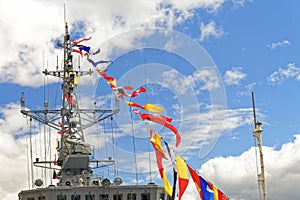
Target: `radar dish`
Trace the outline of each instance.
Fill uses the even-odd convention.
[[[37,179],[38,180],[35,180],[34,184],[36,185],[34,186],[41,187],[43,185],[43,181],[41,179]]]
[[[102,180],[102,183],[101,181],[102,186],[110,186],[111,183],[109,179],[105,178],[106,179]]]
[[[118,177],[114,179],[114,184],[117,185],[121,185],[123,182],[121,178]]]

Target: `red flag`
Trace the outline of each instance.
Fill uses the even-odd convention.
[[[169,122],[173,121],[171,120],[173,119],[165,116],[160,115],[146,114],[142,114],[137,110],[133,109],[133,110],[137,115],[141,117],[142,120],[147,120],[155,122],[160,124],[168,128],[172,131],[173,131],[176,136],[176,147],[180,144],[181,138],[181,137],[177,129],[172,125],[167,122]]]
[[[77,41],[75,40],[73,40],[73,43],[76,45],[84,41],[90,40],[92,38],[90,37],[86,38],[83,38]]]
[[[134,89],[130,86],[122,86],[124,89],[128,90],[132,90]]]
[[[54,156],[54,165],[57,165],[56,153]]]
[[[102,70],[96,69],[97,73],[103,77],[107,82],[110,86],[112,88],[116,88],[117,86],[117,80],[114,78],[105,74],[105,72],[108,70],[104,69]]]
[[[80,50],[76,49],[72,49],[72,52],[79,53],[82,57],[82,52]]]
[[[179,189],[179,193],[178,200],[181,200],[181,198],[186,189],[188,185],[189,180],[187,167],[186,163],[182,158],[177,155],[176,156],[176,163],[178,174],[178,179],[179,185],[178,183]]]
[[[162,137],[158,134],[152,135],[152,129],[150,129],[150,132],[151,142],[155,150],[156,154],[157,163],[160,175],[164,182],[164,188],[166,192],[169,196],[172,196],[173,190],[171,185],[167,177],[162,164],[162,160],[163,158],[167,159],[164,152],[162,145],[161,146],[161,141]]]
[[[160,106],[153,104],[149,103],[144,105],[143,106],[133,102],[125,101],[126,104],[132,107],[137,107],[151,112],[160,113],[163,111],[163,108]]]
[[[172,125],[167,122],[172,122],[172,118],[171,118],[164,116],[149,114],[141,114],[142,121],[143,120],[147,120],[155,122],[160,124],[168,128],[172,131],[173,131],[176,136],[176,147],[180,144],[181,138],[181,137],[177,129]]]
[[[223,192],[218,189],[218,199],[221,200],[229,200],[229,196],[228,198]]]
[[[208,181],[207,181],[209,186],[211,187],[209,188],[212,188],[214,195],[214,199],[217,200],[229,200],[229,198],[214,185],[210,182]]]
[[[58,176],[55,170],[53,172],[53,179],[58,179]]]
[[[96,68],[97,73],[102,76],[102,74],[106,72],[107,70],[108,69],[103,69],[101,70]]]
[[[75,98],[72,94],[68,94],[68,92],[65,96],[65,100],[71,105],[74,103],[75,105],[77,102]]]
[[[170,122],[172,122],[172,118],[166,116],[158,115],[151,114],[145,113],[147,114],[140,114],[140,116],[142,119],[143,120],[147,120],[155,122],[163,125],[168,122],[172,123]]]
[[[203,199],[202,195],[201,188],[200,178],[196,171],[188,165],[187,164],[188,169],[193,180],[195,184],[195,185],[200,197],[202,198],[200,199]]]
[[[66,128],[64,131],[64,133],[70,133],[71,131],[71,129],[70,128]],[[62,123],[60,122],[57,123],[59,124],[57,125],[62,126]],[[59,131],[56,133],[61,134],[62,134],[62,131]]]
[[[140,89],[133,91],[133,93],[131,95],[132,98],[136,97],[139,93],[146,92],[146,89],[142,87],[140,87]]]

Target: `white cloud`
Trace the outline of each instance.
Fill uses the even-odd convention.
[[[238,91],[237,94],[239,96],[249,96],[253,90],[253,89],[256,84],[254,81],[253,83],[252,83],[245,85],[244,90],[245,91]]]
[[[267,46],[272,50],[274,50],[280,47],[288,46],[292,44],[287,40],[284,40],[279,42],[268,44]]]
[[[203,41],[210,37],[214,37],[219,38],[223,36],[224,35],[224,31],[223,31],[222,27],[218,26],[215,25],[217,24],[213,21],[210,22],[206,24],[203,23],[203,21],[200,25],[200,30],[201,32],[200,37],[200,41]]]
[[[2,177],[0,181],[0,199],[17,199],[17,194],[22,189],[28,189],[28,184],[32,185],[32,183],[28,183],[30,177],[27,173],[29,169],[30,157],[30,144],[29,135],[30,129],[32,134],[31,140],[32,152],[32,159],[38,158],[42,161],[47,160],[53,160],[56,153],[55,146],[55,141],[57,136],[56,131],[51,130],[50,132],[38,123],[33,120],[30,122],[29,117],[25,118],[20,112],[20,104],[10,103],[0,108],[0,117],[1,115],[0,124],[0,162],[5,163],[2,167],[2,171],[6,173],[1,174]],[[49,178],[52,177],[52,170],[47,170],[47,178],[44,178],[41,168],[34,167],[34,180],[38,178],[42,178],[46,186],[50,183]]]
[[[63,29],[63,7],[61,3],[56,1],[41,1],[28,0],[20,2],[16,0],[5,0],[1,2],[0,11],[2,14],[0,28],[0,42],[6,46],[5,52],[0,55],[1,62],[0,69],[0,82],[9,82],[27,86],[32,86],[36,87],[43,84],[41,72],[47,64],[45,64],[48,59],[48,66],[53,69],[56,65],[56,55],[61,55],[61,51],[54,48],[54,43],[58,38],[62,39]],[[112,2],[92,0],[88,3],[77,0],[67,2],[67,19],[70,23],[70,30],[73,31],[74,26],[80,22],[83,24],[82,29],[78,31],[84,36],[93,35],[93,42],[99,44],[111,37],[123,32],[143,27],[153,27],[158,26],[172,29],[174,25],[181,23],[188,19],[194,15],[194,10],[200,8],[216,12],[223,4],[225,0],[208,0],[204,1],[200,0],[183,2],[179,1],[166,1],[162,0],[148,1],[129,0],[125,2],[120,0]],[[121,41],[119,45],[130,45],[130,39]],[[214,33],[212,32],[208,33],[208,28],[206,26],[205,37]],[[214,29],[218,36],[221,29]],[[43,51],[45,54],[45,60],[43,64]]]
[[[190,9],[199,8],[207,9],[213,12],[215,12],[219,9],[220,9],[222,5],[224,2],[224,0],[205,0],[187,1],[182,1],[171,0],[167,1],[170,2],[175,8],[180,9],[186,10]]]
[[[1,118],[0,125],[0,162],[5,164],[2,167],[2,171],[0,183],[0,199],[17,199],[17,193],[20,192],[20,189],[24,189],[28,187],[28,178],[27,174],[28,170],[27,166],[29,157],[29,142],[28,135],[30,128],[29,119],[24,118],[20,112],[20,105],[12,103],[0,108],[0,114]],[[38,128],[37,124],[33,123],[32,126],[32,133],[34,134],[32,137],[32,144],[35,151],[33,151],[33,160],[37,157],[43,157],[40,155],[44,155],[41,150],[44,146],[44,142],[42,137],[43,130],[41,126],[38,130],[40,134],[36,134],[37,128]],[[53,141],[47,146],[54,147],[54,142],[55,138],[52,138]],[[52,159],[54,154],[54,150],[53,152]],[[27,136],[24,135],[27,133]]]
[[[210,160],[201,166],[200,173],[206,178],[211,181],[228,195],[229,195],[230,199],[258,199],[259,197],[257,183],[255,155],[254,147],[238,156],[222,157],[218,157]],[[300,163],[299,152],[300,154],[300,135],[295,135],[294,141],[284,144],[280,150],[276,150],[270,147],[263,146],[266,177],[267,195],[269,199],[277,200],[286,199],[298,199],[298,190],[297,190],[300,174],[300,168],[298,167]]]
[[[222,85],[220,82],[220,77],[218,76],[218,72],[216,68],[204,68],[202,69],[197,71],[193,74],[195,81],[199,81],[204,82],[204,87],[203,85],[202,89],[213,90],[222,87]]]
[[[214,68],[203,68],[201,69],[196,71],[191,75],[186,76],[182,76],[179,72],[173,69],[165,72],[162,75],[162,80],[163,80],[161,84],[165,87],[170,88],[174,88],[174,91],[177,91],[179,95],[180,94],[186,94],[187,91],[194,88],[197,94],[198,90],[199,89],[204,90],[213,90],[218,88],[222,86],[220,82],[220,78],[216,69]]]
[[[248,199],[259,199],[259,193],[257,183],[256,159],[254,146],[237,156],[218,157],[211,159],[203,164],[199,170],[201,176],[211,182],[228,196],[231,200]],[[299,152],[300,154],[300,135],[295,135],[294,141],[283,144],[281,149],[277,150],[271,147],[263,146],[263,150],[266,176],[267,196],[270,199],[278,200],[285,199],[297,199],[298,197],[297,188],[300,175],[300,168],[298,167],[300,163]],[[195,188],[193,181],[190,176],[189,186],[183,197],[187,199],[199,199],[198,194]],[[139,163],[138,164],[139,171],[149,171],[148,167],[141,163],[149,163],[149,158],[146,153],[137,155]],[[160,180],[158,175],[156,161],[155,162],[153,151],[151,154],[152,180]],[[170,161],[165,160],[164,164],[168,175],[172,170]],[[133,155],[127,158],[133,161]],[[121,160],[121,163],[126,162],[126,160]],[[172,178],[169,179],[172,183]],[[195,169],[195,166],[191,166]]]
[[[247,75],[246,74],[242,72],[242,68],[240,67],[233,67],[232,69],[225,72],[224,79],[224,83],[227,85],[239,85],[241,80],[245,79]]]
[[[207,106],[207,108],[200,113],[192,112],[180,122],[180,127],[179,131],[182,136],[182,140],[180,145],[178,149],[182,153],[187,154],[194,158],[196,153],[198,157],[202,158],[208,154],[222,135],[226,135],[231,134],[232,131],[243,126],[251,124],[252,120],[252,108],[226,109],[228,110],[219,109],[214,106]],[[197,150],[201,149],[201,155],[197,152],[192,151]],[[235,135],[239,135],[238,131]]]
[[[233,4],[234,4],[234,8],[236,9],[245,5],[247,2],[251,3],[254,1],[252,0],[232,0]]]
[[[169,88],[173,88],[173,91],[177,91],[179,95],[180,94],[184,94],[189,90],[191,89],[193,85],[193,81],[194,81],[192,76],[185,77],[180,74],[179,72],[174,69],[172,69],[170,70],[162,73],[162,80],[163,82],[161,83],[163,87]]]
[[[21,188],[25,188],[27,185],[27,171],[26,167],[27,165],[26,160],[26,156],[24,153],[27,149],[25,141],[22,139],[15,139],[12,134],[4,133],[1,130],[0,135],[0,150],[1,152],[0,157],[0,161],[2,164],[1,170],[0,189],[0,200],[11,199],[17,199],[17,194]]]
[[[293,63],[289,63],[287,67],[285,68],[280,68],[267,77],[268,84],[269,83],[274,85],[283,83],[286,80],[290,78],[296,78],[296,80],[300,80],[300,68]]]
[[[27,1],[17,2],[13,1],[1,1],[0,10],[2,14],[0,27],[1,33],[0,35],[1,43],[6,44],[5,52],[0,55],[1,62],[0,69],[1,74],[0,78],[0,82],[9,82],[33,86],[41,85],[43,81],[40,74],[46,64],[42,62],[43,52],[50,53],[54,60],[57,53],[51,44],[51,39],[60,36],[56,34],[61,31],[58,26],[54,26],[59,22],[58,8],[50,3],[47,3],[35,1]]]

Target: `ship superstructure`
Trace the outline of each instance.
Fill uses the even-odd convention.
[[[37,159],[33,162],[34,166],[46,168],[51,170],[58,169],[57,177],[59,181],[56,185],[42,186],[43,182],[39,179],[33,182],[35,189],[24,190],[19,193],[19,200],[88,200],[120,200],[124,199],[133,200],[166,200],[167,196],[163,188],[152,183],[145,185],[122,185],[122,178],[116,178],[112,180],[105,178],[101,180],[97,179],[93,179],[93,171],[91,164],[96,167],[106,166],[115,162],[112,157],[105,160],[93,160],[93,148],[85,141],[84,130],[101,121],[118,113],[119,109],[110,110],[90,109],[83,109],[79,108],[76,90],[79,76],[92,75],[93,70],[85,71],[75,70],[73,66],[73,61],[72,48],[77,44],[70,40],[71,37],[68,31],[68,24],[66,21],[65,28],[64,42],[57,45],[64,48],[63,67],[60,71],[57,66],[55,71],[44,70],[43,73],[47,76],[53,76],[62,79],[62,102],[61,109],[53,110],[49,109],[48,102],[44,102],[44,109],[40,110],[26,110],[24,93],[21,98],[21,113],[49,127],[58,131],[61,135],[60,141],[57,142],[58,158],[54,161],[41,161]]]

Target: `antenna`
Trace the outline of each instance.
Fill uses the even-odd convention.
[[[262,123],[256,120],[256,116],[254,100],[254,94],[252,91],[252,100],[253,110],[254,122],[255,128],[252,134],[256,139],[259,150],[260,156],[260,173],[257,174],[258,178],[259,192],[261,188],[263,193],[262,195],[263,199],[264,200],[266,200],[266,189],[265,180],[264,165],[262,149],[262,140],[261,136],[262,130]],[[260,193],[260,197],[261,199],[261,195]]]
[[[252,102],[253,110],[254,124],[254,128],[256,129],[257,122],[256,117],[256,113],[254,99],[254,94],[252,91]]]
[[[64,3],[64,22],[66,23],[67,22],[66,19],[66,5]]]
[[[63,69],[59,70],[57,66],[55,71],[48,71],[46,67],[43,72],[47,76],[49,75],[57,77],[62,80],[62,104],[61,109],[56,109],[54,110],[48,107],[48,103],[45,102],[43,110],[29,110],[25,109],[25,100],[23,92],[20,99],[21,107],[21,113],[56,130],[61,133],[60,143],[60,147],[58,150],[58,157],[57,161],[58,169],[53,164],[55,162],[46,160],[46,152],[44,157],[45,161],[36,160],[32,165],[46,169],[55,169],[59,170],[59,185],[64,186],[69,186],[70,184],[79,186],[83,183],[81,181],[82,179],[87,186],[92,175],[92,171],[89,164],[93,164],[97,168],[108,165],[103,163],[114,163],[114,160],[91,160],[90,156],[93,150],[91,145],[85,142],[83,130],[94,125],[103,120],[116,114],[119,110],[80,109],[77,99],[77,81],[79,77],[93,74],[92,70],[86,71],[74,70],[73,61],[72,48],[76,45],[71,41],[68,29],[68,24],[65,20],[65,31],[63,43],[57,42],[58,46],[63,48]],[[66,21],[66,10],[65,13],[65,19]],[[82,113],[85,117],[81,117]],[[93,115],[96,114],[96,119]],[[46,139],[46,133],[44,137]]]

